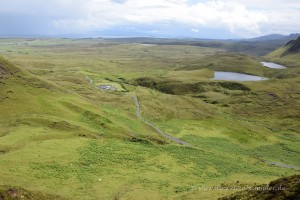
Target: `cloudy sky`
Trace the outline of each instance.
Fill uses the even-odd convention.
[[[98,37],[99,36],[140,36],[163,37],[186,37],[209,38],[241,38],[254,37],[273,33],[286,34],[300,32],[300,0],[0,0],[0,36],[65,36],[70,35]]]

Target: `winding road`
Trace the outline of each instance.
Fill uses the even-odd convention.
[[[136,106],[136,114],[137,118],[147,125],[154,129],[157,133],[166,138],[175,142],[175,143],[189,147],[193,147],[192,145],[186,142],[174,137],[167,134],[162,131],[150,122],[145,119],[141,116],[140,109],[140,107],[137,96],[133,96],[134,101]],[[86,75],[86,79],[87,79],[89,83],[93,85],[93,80],[87,76]]]
[[[140,109],[140,107],[137,96],[133,96],[134,101],[136,106],[136,116],[144,123],[154,129],[157,133],[166,138],[173,141],[178,144],[190,147],[192,147],[192,145],[186,142],[174,137],[167,134],[162,131],[150,122],[145,119],[141,116]]]

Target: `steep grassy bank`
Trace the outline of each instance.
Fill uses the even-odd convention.
[[[267,60],[287,66],[287,70],[283,71],[271,71],[270,69],[269,73],[274,73],[273,74],[273,76],[280,78],[289,78],[287,77],[295,78],[299,77],[300,73],[300,44],[299,46],[300,40],[300,36],[298,39],[290,41],[285,45],[271,52],[264,57]]]

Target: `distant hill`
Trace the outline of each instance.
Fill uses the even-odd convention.
[[[198,46],[224,49],[228,51],[263,56],[276,49],[277,48],[282,46],[292,39],[295,39],[300,36],[300,34],[292,34],[287,36],[278,34],[274,34],[260,37],[256,38],[241,40],[219,40],[191,39],[193,38],[187,39],[181,39],[159,38],[149,38],[145,37],[129,38],[118,38],[104,39],[110,42],[125,43],[137,43],[146,44],[169,45],[183,45]]]
[[[254,38],[248,39],[248,41],[260,41],[271,40],[282,39],[287,36],[279,34],[269,34],[271,35],[267,35]]]
[[[258,37],[249,39],[245,40],[247,41],[259,41],[276,40],[285,40],[289,41],[290,40],[296,38],[300,36],[300,33],[297,33],[288,35],[276,34],[272,34]]]

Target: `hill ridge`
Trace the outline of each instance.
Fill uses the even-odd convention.
[[[288,47],[287,51],[285,52],[295,53],[299,51],[300,51],[300,38],[299,36],[296,40],[292,40],[288,42],[285,46]]]
[[[20,69],[6,59],[4,57],[0,56],[0,80],[3,79],[5,79],[21,71]]]

